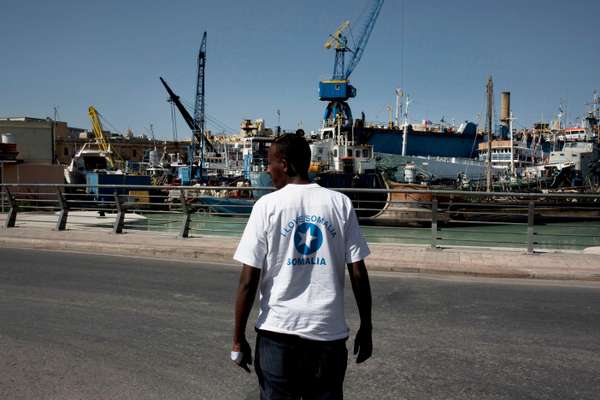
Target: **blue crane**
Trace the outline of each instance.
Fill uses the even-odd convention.
[[[188,149],[189,176],[184,181],[189,182],[193,179],[200,180],[203,178],[204,158],[205,149],[212,151],[216,151],[215,146],[207,139],[205,131],[205,79],[206,57],[206,45],[207,33],[204,32],[198,55],[198,62],[196,88],[196,94],[194,108],[194,116],[192,117],[183,104],[180,99],[161,76],[160,80],[169,95],[169,101],[175,105],[186,123],[192,131],[191,143]],[[200,151],[200,161],[197,167],[195,163],[198,148]]]
[[[192,161],[194,160],[196,152],[196,138],[200,138],[200,158],[198,176],[201,179],[204,166],[205,140],[205,79],[206,57],[206,48],[207,32],[205,31],[202,38],[201,45],[199,49],[197,71],[196,93],[194,109],[194,125],[198,131],[193,131],[192,144],[190,147]]]
[[[384,0],[372,0],[373,2],[365,22],[360,31],[356,44],[354,48],[349,47],[348,39],[345,32],[350,26],[349,21],[344,21],[325,43],[325,48],[329,49],[335,46],[335,59],[332,79],[319,82],[319,100],[328,102],[324,115],[325,126],[333,126],[338,118],[342,119],[344,126],[352,126],[352,113],[347,100],[356,96],[356,88],[351,85],[349,81],[350,76],[358,64],[363,54],[371,34],[384,2]],[[346,53],[350,52],[352,56],[347,64],[346,62]]]

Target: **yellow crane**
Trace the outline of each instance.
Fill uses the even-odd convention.
[[[92,124],[92,127],[96,141],[101,151],[105,152],[106,156],[111,168],[115,168],[115,163],[113,157],[113,153],[110,147],[108,140],[104,134],[98,112],[93,106],[89,106],[88,111],[89,116]],[[117,157],[120,158],[120,157],[117,153]]]

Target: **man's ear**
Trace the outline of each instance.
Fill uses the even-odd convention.
[[[283,172],[287,175],[289,169],[289,165],[286,159],[282,157],[281,158],[281,164]]]
[[[282,158],[282,166],[284,171],[288,177],[294,177],[298,174],[297,173],[293,165],[289,163],[288,162],[285,158]]]

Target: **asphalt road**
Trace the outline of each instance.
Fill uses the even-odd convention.
[[[0,399],[258,399],[255,374],[248,375],[229,362],[233,299],[238,277],[236,267],[105,256],[0,249]],[[363,365],[349,364],[346,380],[346,399],[598,399],[600,395],[600,284],[586,284],[434,277],[393,274],[371,274],[374,302],[374,357]],[[354,332],[358,321],[351,290],[347,290],[347,317]]]

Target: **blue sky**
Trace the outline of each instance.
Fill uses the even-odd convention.
[[[288,1],[265,0],[245,1],[223,0],[122,1],[106,0],[100,2],[59,0],[53,1],[0,0],[4,16],[0,29],[0,116],[50,117],[57,106],[59,118],[76,127],[88,128],[87,107],[93,104],[117,130],[141,133],[152,123],[158,137],[172,138],[170,107],[158,78],[162,75],[182,98],[192,105],[195,87],[196,57],[203,30],[208,31],[207,112],[215,122],[207,126],[220,132],[224,125],[236,132],[242,118],[264,118],[270,127],[276,124],[276,110],[280,108],[282,127],[294,130],[301,122],[306,130],[318,129],[324,106],[317,98],[317,81],[330,77],[334,53],[323,48],[324,41],[345,18],[355,22],[372,0]],[[528,126],[543,117],[547,120],[557,113],[560,100],[566,101],[571,121],[584,113],[595,89],[600,90],[600,55],[597,29],[600,12],[600,1],[573,0],[569,2],[531,1],[418,1],[386,0],[362,60],[351,77],[359,95],[350,102],[355,116],[364,110],[368,120],[386,121],[386,105],[394,103],[394,89],[402,84],[413,99],[411,120],[477,120],[477,113],[483,113],[487,75],[493,74],[496,93],[506,89],[512,92],[512,104],[518,126]],[[177,123],[180,138],[191,135],[180,118]]]

